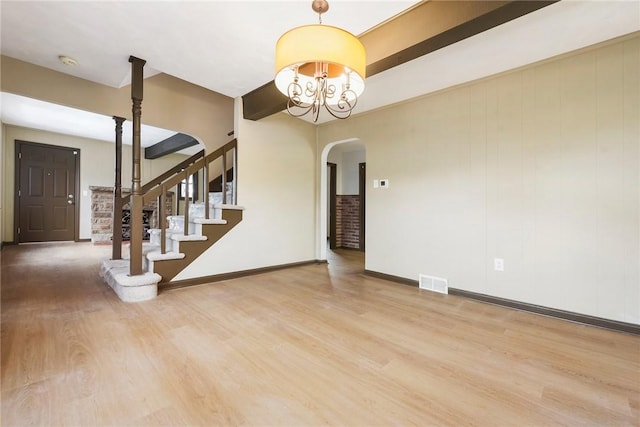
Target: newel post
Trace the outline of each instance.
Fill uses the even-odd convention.
[[[131,97],[132,101],[133,124],[132,147],[132,172],[131,215],[130,260],[130,276],[143,274],[142,267],[143,214],[143,203],[141,191],[141,106],[143,98],[143,67],[147,61],[131,56],[130,55],[129,61],[132,65]]]
[[[113,212],[112,235],[112,259],[116,260],[122,258],[121,254],[122,242],[122,197],[121,193],[122,165],[122,125],[125,119],[121,117],[113,116],[115,123],[115,178],[114,191]]]

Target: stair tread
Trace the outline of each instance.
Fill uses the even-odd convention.
[[[170,237],[177,234],[183,234],[185,230],[181,229],[177,230],[177,229],[166,228],[165,231],[167,237]],[[153,234],[158,233],[156,234],[160,234],[161,229],[151,229],[155,231],[156,232],[151,234]]]
[[[151,252],[146,255],[148,260],[153,261],[167,260],[182,259],[185,257],[185,253],[173,252],[167,252],[163,254],[159,251],[153,251],[155,252]]]
[[[183,231],[169,228],[165,228],[165,232],[168,234],[173,234],[178,233]],[[162,230],[158,228],[154,228],[148,230],[150,234],[158,233],[159,234]]]
[[[208,218],[210,219],[202,218],[195,218],[193,222],[197,224],[223,224],[221,225],[227,224],[227,220],[222,219]]]
[[[201,224],[227,224],[226,220],[218,218],[211,218],[207,219],[203,217],[190,217],[190,223]],[[172,234],[179,233],[183,232],[183,230],[179,230],[170,228],[165,228],[167,234],[172,233]],[[161,229],[149,229],[150,234],[160,233]],[[183,218],[185,217],[181,215],[173,217]]]
[[[212,206],[216,209],[220,209],[239,210],[244,210],[246,209],[242,206],[229,204],[224,204],[218,203],[220,204],[215,204]]]
[[[208,240],[207,236],[200,235],[194,234],[187,235],[181,234],[175,234],[171,236],[171,239],[175,241],[204,241]]]

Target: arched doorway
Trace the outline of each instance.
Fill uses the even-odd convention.
[[[321,155],[320,208],[319,246],[318,251],[319,259],[327,259],[327,248],[346,248],[365,251],[365,206],[366,194],[365,187],[366,155],[366,147],[361,140],[354,138],[328,144],[323,150]]]

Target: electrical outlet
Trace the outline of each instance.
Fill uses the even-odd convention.
[[[494,270],[497,271],[504,271],[504,259],[499,258],[495,258],[494,261]]]

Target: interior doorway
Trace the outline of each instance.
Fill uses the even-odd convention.
[[[326,204],[325,208],[326,234],[329,249],[354,249],[360,251],[365,251],[365,232],[366,166],[365,160],[366,154],[364,144],[358,140],[346,143],[336,144],[327,152],[326,173]]]
[[[14,240],[18,243],[58,241],[78,241],[78,211],[76,190],[79,186],[79,157],[81,152],[77,149],[16,140],[16,157],[15,161],[16,181],[14,220]]]

